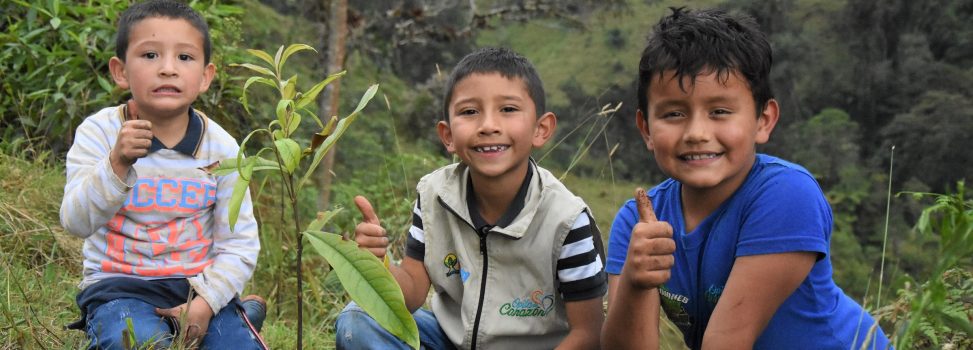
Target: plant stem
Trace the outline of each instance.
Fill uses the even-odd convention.
[[[893,145],[890,150],[889,177],[887,197],[886,215],[884,229],[884,235],[882,249],[878,290],[876,301],[876,310],[880,308],[881,306],[882,289],[884,273],[884,269],[887,241],[890,210],[891,194],[894,154],[895,145]]]

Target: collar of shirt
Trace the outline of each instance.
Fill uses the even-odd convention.
[[[189,109],[189,120],[185,135],[179,143],[171,149],[189,156],[195,158],[202,141],[205,129],[205,123],[201,114],[197,113],[191,106]],[[153,152],[164,149],[169,149],[160,141],[157,138],[153,137],[149,152]]]
[[[530,161],[526,175],[518,191],[510,205],[505,212],[494,225],[487,223],[479,213],[471,178],[467,178],[468,185],[467,188],[467,204],[471,219],[474,226],[478,232],[482,232],[483,227],[488,226],[493,226],[506,227],[511,224],[524,208],[526,197],[533,172],[534,162]]]

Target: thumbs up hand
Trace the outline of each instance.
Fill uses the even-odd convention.
[[[356,196],[353,200],[363,216],[363,221],[356,226],[355,233],[355,240],[360,247],[368,250],[381,260],[385,258],[389,241],[385,230],[381,227],[379,219],[369,201],[364,196]]]
[[[622,273],[623,280],[640,289],[649,289],[656,288],[670,279],[670,271],[674,263],[675,242],[672,238],[673,230],[669,223],[658,221],[654,212],[651,201],[644,189],[638,188],[635,195],[636,203],[640,220],[633,228],[630,239],[627,256]]]

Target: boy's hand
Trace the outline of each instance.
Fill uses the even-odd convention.
[[[138,159],[146,156],[152,143],[153,134],[151,130],[152,128],[152,122],[145,120],[141,120],[137,118],[137,105],[133,100],[129,100],[126,118],[118,135],[117,140],[109,155],[110,161],[113,169],[117,174],[121,172],[120,178],[124,178],[128,168],[135,163]]]
[[[632,229],[626,261],[623,267],[622,276],[627,282],[640,289],[651,289],[660,286],[670,278],[670,270],[674,263],[675,242],[672,238],[672,227],[666,222],[657,221],[651,202],[644,189],[638,188],[635,195],[640,220]]]
[[[175,319],[176,320],[185,322],[177,322],[180,326],[179,331],[185,335],[184,340],[186,345],[194,347],[198,347],[201,343],[213,315],[213,313],[207,302],[202,297],[196,296],[190,303],[186,303],[169,309],[162,309],[156,308],[157,314]],[[181,318],[185,314],[185,318]]]
[[[385,258],[389,241],[385,230],[380,225],[380,221],[369,201],[364,196],[356,196],[354,199],[356,205],[363,216],[363,221],[356,226],[355,233],[355,241],[361,247],[368,250],[381,260]]]

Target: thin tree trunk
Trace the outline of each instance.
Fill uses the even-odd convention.
[[[330,9],[331,17],[328,33],[329,42],[328,47],[328,75],[344,70],[345,51],[347,32],[347,19],[348,5],[347,0],[332,0]],[[318,168],[317,183],[319,191],[318,208],[325,211],[330,205],[330,199],[333,177],[332,169],[334,164],[336,145],[325,155],[322,166]],[[328,119],[333,115],[338,115],[338,108],[340,96],[340,80],[336,80],[327,86],[320,101],[320,108],[322,120]]]

